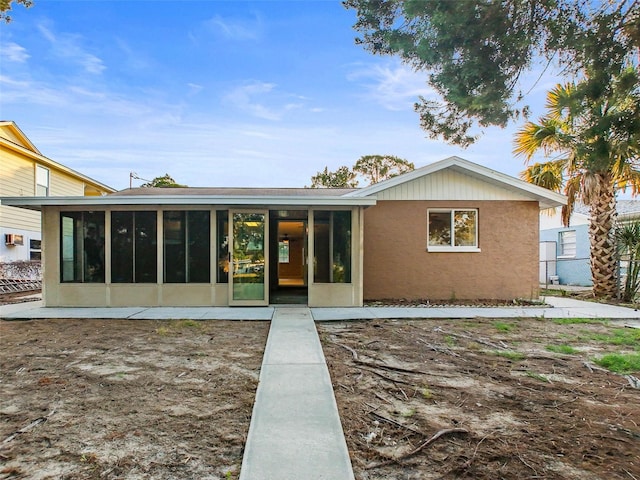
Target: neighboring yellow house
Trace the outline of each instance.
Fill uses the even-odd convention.
[[[26,197],[73,196],[103,196],[116,190],[54,161],[44,156],[18,127],[14,121],[0,121],[0,196]],[[35,211],[0,205],[0,263],[39,260],[41,252],[41,216],[39,211]]]

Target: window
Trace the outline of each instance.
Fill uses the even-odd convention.
[[[351,211],[315,211],[314,216],[314,282],[319,283],[351,283]]]
[[[571,230],[567,231],[560,232],[560,256],[565,257],[576,257],[576,230]]]
[[[217,280],[218,283],[228,283],[229,263],[229,256],[228,217],[228,211],[217,211],[217,240],[216,238],[217,246],[217,261],[218,259]]]
[[[104,269],[104,259],[105,217],[104,212],[61,212],[61,282],[100,283],[105,282]]]
[[[278,242],[278,255],[279,263],[289,263],[290,259],[289,240],[286,238]]]
[[[155,211],[128,211],[126,212],[111,212],[111,279],[113,283],[157,283],[157,217]]]
[[[435,209],[428,211],[428,243],[427,247],[428,251],[478,251],[477,210],[465,209]]]
[[[36,196],[49,196],[49,170],[36,164],[36,170],[35,174],[36,184],[35,192]]]
[[[164,247],[164,283],[208,283],[210,279],[210,213],[206,211],[165,211],[163,215]]]
[[[37,239],[30,239],[30,260],[33,261],[40,261],[41,259],[41,240]]]

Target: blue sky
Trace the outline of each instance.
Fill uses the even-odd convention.
[[[506,129],[488,128],[480,141],[466,150],[427,138],[412,107],[418,96],[432,96],[424,73],[414,72],[394,58],[373,56],[354,43],[355,12],[343,8],[339,1],[68,1],[36,0],[32,9],[14,6],[10,25],[0,25],[0,120],[14,120],[44,155],[118,189],[128,188],[130,171],[148,179],[168,173],[179,182],[191,186],[266,186],[301,187],[310,184],[310,177],[327,166],[333,170],[343,165],[352,166],[361,155],[390,154],[405,158],[420,167],[454,154],[516,177],[523,168],[522,160],[511,155],[513,133],[518,125]],[[544,93],[552,83],[546,78],[536,84],[537,74],[522,79],[524,90],[534,87],[527,101],[539,113]]]

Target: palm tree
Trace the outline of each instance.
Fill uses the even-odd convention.
[[[616,228],[616,236],[618,252],[621,259],[626,259],[626,278],[621,297],[623,301],[630,302],[634,301],[640,287],[640,220],[620,225]]]
[[[548,161],[530,165],[520,176],[525,180],[566,194],[569,200],[562,212],[563,223],[567,226],[575,203],[579,200],[590,207],[590,257],[594,296],[612,298],[616,293],[616,244],[614,236],[616,213],[616,192],[630,187],[634,196],[640,191],[640,97],[638,71],[631,67],[626,67],[610,82],[595,91],[591,83],[584,82],[559,84],[547,94],[546,113],[537,123],[528,122],[516,133],[514,154],[524,157],[528,165],[536,153],[542,152]]]

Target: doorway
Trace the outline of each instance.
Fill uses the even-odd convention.
[[[308,244],[307,211],[298,210],[270,211],[270,304],[308,304],[308,299],[307,275],[308,271]]]

